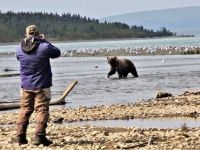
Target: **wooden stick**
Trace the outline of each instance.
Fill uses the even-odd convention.
[[[125,149],[133,149],[133,148],[146,146],[148,143],[149,142],[144,142],[134,145],[124,146],[126,145],[119,145],[120,148]]]
[[[65,99],[66,97],[71,91],[78,82],[77,80],[74,80],[66,89],[63,94],[58,100],[52,101],[51,100],[50,105],[56,105],[61,104],[65,104]]]
[[[77,80],[74,80],[66,89],[63,93],[61,97],[60,98],[56,100],[50,101],[50,104],[48,105],[64,105],[65,103],[65,99],[66,97],[71,91],[78,82]],[[6,110],[20,108],[20,104],[18,102],[17,104],[13,103],[12,104],[10,103],[8,104],[0,104],[0,111],[2,110]]]

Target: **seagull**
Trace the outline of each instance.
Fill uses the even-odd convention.
[[[164,57],[161,62],[164,63],[165,61]]]

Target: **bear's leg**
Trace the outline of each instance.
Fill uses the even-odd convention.
[[[123,73],[123,77],[126,78],[127,78],[128,74],[129,73]]]
[[[119,78],[122,78],[123,76],[123,74],[122,73],[118,73]]]
[[[111,75],[115,74],[116,70],[115,69],[111,69],[109,73],[108,72],[107,77],[108,79]]]
[[[136,69],[137,68],[133,68],[131,72],[134,77],[138,77],[138,75]]]

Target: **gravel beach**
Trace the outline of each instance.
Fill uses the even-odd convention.
[[[44,147],[41,145],[37,147],[33,145],[31,140],[34,136],[34,114],[31,118],[27,136],[29,143],[20,147],[16,142],[15,123],[16,123],[17,113],[8,112],[8,113],[0,113],[0,129],[1,133],[0,138],[0,149],[70,149],[74,150],[79,149],[88,149],[93,150],[103,149],[107,150],[118,149],[200,149],[200,128],[198,127],[194,128],[188,127],[186,123],[179,128],[158,129],[158,128],[118,127],[95,126],[89,125],[80,126],[72,125],[66,125],[65,122],[74,122],[92,120],[125,120],[137,118],[173,118],[178,117],[199,118],[200,110],[200,92],[190,92],[186,91],[182,95],[151,99],[136,103],[108,105],[95,107],[81,107],[74,109],[71,108],[55,109],[50,112],[50,118],[47,130],[47,136],[55,143],[48,147]]]

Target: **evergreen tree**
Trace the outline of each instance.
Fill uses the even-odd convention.
[[[130,26],[124,23],[117,22],[111,23],[106,21],[102,23],[99,22],[99,20],[92,18],[87,18],[86,16],[82,17],[78,14],[65,13],[61,15],[58,14],[37,12],[20,12],[16,13],[9,11],[3,14],[0,10],[0,42],[8,42],[19,41],[24,38],[24,34],[26,26],[33,24],[37,25],[42,33],[50,40],[63,40],[98,39],[121,38],[137,38],[161,36],[172,36],[174,33],[171,32],[164,27],[157,31],[150,30],[146,29],[142,26]]]

